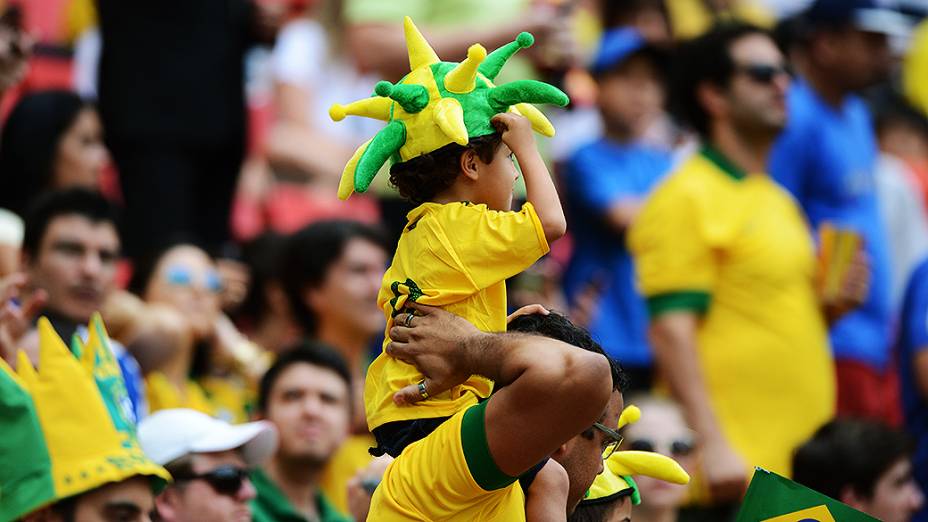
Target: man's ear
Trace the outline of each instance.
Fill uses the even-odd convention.
[[[551,454],[551,458],[557,461],[566,455],[569,451],[571,443],[573,439],[570,439],[561,445]]]
[[[180,496],[181,492],[175,487],[168,487],[159,495],[155,499],[155,509],[162,520],[169,521],[178,520],[178,515]]]
[[[697,103],[701,104],[704,109],[709,116],[714,119],[714,118],[724,114],[727,110],[727,104],[723,93],[719,87],[705,82],[698,86],[696,91]]]
[[[467,149],[462,153],[460,161],[460,169],[464,176],[466,176],[469,180],[476,181],[479,177],[478,163],[479,159],[475,151],[471,149]]]
[[[847,505],[858,510],[865,511],[868,504],[867,499],[854,490],[854,488],[850,485],[845,485],[840,492],[840,497],[838,500]]]

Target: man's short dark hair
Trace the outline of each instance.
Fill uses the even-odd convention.
[[[710,127],[709,116],[699,99],[697,94],[700,87],[706,83],[723,88],[727,88],[735,71],[735,64],[731,55],[731,46],[743,37],[755,34],[770,35],[766,31],[758,27],[741,23],[725,23],[717,25],[707,33],[680,46],[672,70],[670,99],[672,112],[683,123],[689,126],[704,138],[708,136]]]
[[[298,231],[286,240],[280,260],[280,279],[295,317],[308,336],[315,335],[318,327],[316,314],[304,303],[304,293],[307,288],[314,288],[323,284],[331,267],[342,256],[346,246],[352,239],[361,239],[372,243],[380,247],[386,252],[391,252],[384,234],[379,228],[354,221],[344,220],[332,220],[313,223]]]
[[[392,164],[390,171],[390,183],[397,188],[402,197],[417,205],[432,200],[443,191],[450,187],[461,173],[460,160],[463,153],[468,150],[473,150],[481,162],[489,164],[492,160],[502,142],[500,133],[494,133],[489,135],[471,138],[465,147],[454,142],[434,151],[400,163]]]
[[[878,422],[852,419],[838,419],[827,423],[818,430],[811,439],[798,448],[793,458],[793,478],[796,482],[836,499],[840,499],[843,490],[849,487],[862,498],[872,498],[874,491],[874,486],[881,476],[900,460],[909,458],[912,451],[911,443],[905,434]]]
[[[580,502],[574,511],[568,518],[568,522],[601,522],[610,519],[614,511],[621,503],[623,498],[629,498],[632,493],[630,489],[626,495],[616,496],[602,502]]]
[[[600,3],[599,13],[602,25],[605,29],[634,25],[636,18],[640,13],[648,11],[657,11],[661,13],[665,19],[670,19],[665,0],[605,0]]]
[[[307,364],[332,371],[344,381],[349,392],[349,406],[353,403],[350,399],[352,391],[350,370],[344,358],[333,348],[319,342],[305,340],[291,347],[282,353],[264,375],[259,383],[258,408],[259,412],[266,413],[272,389],[284,371],[297,364]]]
[[[574,324],[565,316],[556,312],[552,312],[547,315],[539,314],[531,314],[518,317],[509,323],[507,330],[517,332],[535,334],[555,339],[591,352],[602,354],[609,361],[614,391],[624,392],[628,385],[628,379],[619,362],[608,356],[602,348],[585,329]]]
[[[30,208],[25,219],[25,228],[22,248],[25,253],[31,256],[36,255],[49,225],[55,218],[68,215],[77,215],[85,218],[95,224],[104,223],[111,223],[115,228],[117,224],[117,213],[115,207],[99,193],[83,188],[72,188],[47,193],[38,198]]]

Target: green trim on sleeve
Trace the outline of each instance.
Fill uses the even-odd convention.
[[[485,431],[485,412],[488,401],[484,401],[466,410],[464,414],[461,427],[462,448],[468,469],[477,484],[483,489],[489,491],[501,489],[515,482],[518,478],[509,476],[499,469],[490,452]]]
[[[708,292],[702,291],[678,291],[674,292],[669,292],[648,297],[647,300],[649,315],[653,318],[657,317],[671,311],[693,311],[701,313],[705,313],[708,309],[711,300],[711,296]]]

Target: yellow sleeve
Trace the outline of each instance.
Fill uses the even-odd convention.
[[[450,244],[450,249],[462,271],[478,291],[516,275],[529,267],[550,250],[540,221],[532,204],[526,202],[520,211],[491,211],[484,205],[461,204],[449,208],[444,216],[443,225]]]
[[[669,311],[686,310],[702,313],[707,310],[715,277],[715,266],[711,247],[701,215],[693,198],[671,181],[660,187],[647,202],[629,231],[628,244],[634,258],[640,292],[646,297],[650,316],[655,317]]]

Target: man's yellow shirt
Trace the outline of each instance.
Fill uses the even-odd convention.
[[[798,206],[790,195],[765,174],[744,175],[713,149],[707,147],[688,160],[651,195],[629,232],[629,246],[635,260],[640,289],[647,299],[652,318],[673,310],[692,311],[701,315],[697,336],[698,358],[713,409],[725,436],[750,467],[758,466],[788,476],[792,451],[835,414],[835,376],[824,319],[814,290],[815,260],[812,236]]]
[[[408,298],[425,305],[437,306],[463,317],[483,331],[500,333],[506,329],[507,304],[505,280],[523,271],[549,251],[542,226],[533,206],[528,202],[518,211],[493,211],[482,205],[466,203],[424,203],[407,214],[408,223],[400,238],[392,264],[386,271],[377,304],[384,310],[387,321],[384,346],[390,342],[389,330],[393,325],[393,317],[402,311]],[[364,396],[368,425],[371,430],[388,422],[425,418],[448,417],[490,395],[493,385],[487,378],[473,376],[463,384],[414,406],[397,407],[392,400],[393,394],[405,386],[419,382],[424,377],[414,367],[381,353],[370,366],[366,378]]]

